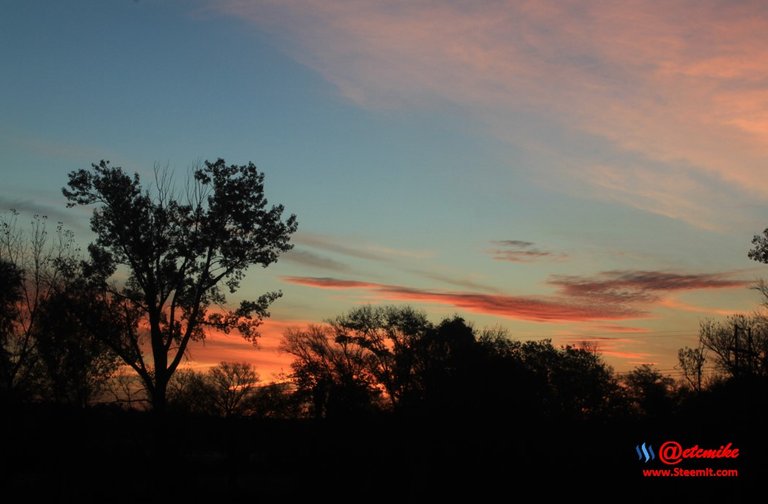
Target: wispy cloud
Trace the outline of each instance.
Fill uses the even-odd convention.
[[[279,256],[280,259],[310,267],[320,269],[343,273],[347,272],[351,269],[346,265],[338,261],[323,256],[310,251],[295,248]]]
[[[189,351],[189,355],[196,368],[205,368],[214,366],[220,362],[248,362],[254,365],[262,380],[266,382],[276,378],[280,373],[289,372],[292,358],[279,350],[282,335],[289,327],[302,327],[312,323],[311,321],[266,319],[259,328],[261,336],[257,341],[256,346],[236,334],[225,334],[215,331],[209,331],[207,336],[203,343],[192,345]]]
[[[281,280],[297,285],[334,290],[355,289],[370,291],[383,300],[414,301],[447,305],[478,313],[501,316],[514,319],[544,322],[576,322],[636,319],[646,317],[651,307],[660,303],[662,299],[659,293],[743,287],[749,284],[745,281],[729,277],[725,274],[687,274],[651,271],[612,271],[602,273],[594,277],[555,276],[548,282],[558,287],[558,294],[548,296],[532,296],[425,289],[371,282],[327,277],[284,276]],[[643,329],[613,325],[602,327],[613,332],[643,332]]]
[[[666,298],[659,301],[659,304],[664,307],[669,309],[689,312],[706,314],[710,316],[714,315],[723,316],[729,316],[743,313],[743,310],[725,309],[709,307],[698,306],[688,303],[683,302],[678,299],[672,298]]]
[[[550,284],[559,287],[561,294],[574,298],[590,299],[597,302],[618,303],[645,303],[657,301],[661,292],[668,292],[732,288],[743,288],[749,285],[750,281],[730,277],[726,274],[719,273],[711,274],[686,274],[657,271],[608,271],[592,277],[565,275],[557,275],[548,280]]]
[[[516,248],[524,248],[522,249],[533,247],[534,243],[533,242],[518,240],[499,240],[493,241],[491,243],[502,246],[506,246]]]
[[[476,313],[501,316],[514,319],[544,322],[579,322],[595,320],[615,320],[641,318],[648,314],[644,311],[628,306],[616,304],[603,304],[581,303],[562,298],[548,297],[535,297],[466,293],[468,292],[440,292],[394,286],[384,286],[377,289],[383,298],[396,300],[429,302],[450,305]]]
[[[372,288],[377,290],[382,284],[367,282],[339,279],[327,277],[308,277],[284,276],[280,279],[289,283],[306,286],[330,289]]]
[[[523,320],[560,322],[567,321],[616,320],[644,317],[645,312],[634,308],[617,304],[575,302],[566,298],[504,295],[411,288],[403,286],[321,277],[283,277],[284,281],[295,284],[328,289],[365,289],[373,292],[383,299],[394,301],[415,301],[440,304],[452,306],[476,313],[488,314]]]
[[[0,214],[13,209],[25,214],[46,216],[54,222],[65,222],[67,225],[80,231],[87,229],[76,217],[76,212],[67,210],[64,204],[59,208],[49,204],[18,198],[11,198],[0,195]]]
[[[619,325],[600,325],[595,327],[595,329],[600,332],[619,333],[635,334],[648,333],[651,331],[646,328],[639,327],[635,327]]]
[[[117,159],[116,153],[107,151],[102,147],[97,147],[59,141],[55,139],[32,135],[5,124],[0,126],[0,143],[5,142],[11,143],[18,149],[51,159],[71,161],[87,164],[103,159]]]
[[[347,256],[362,259],[376,261],[387,260],[384,255],[362,249],[362,248],[350,246],[345,243],[343,243],[341,239],[320,234],[304,232],[294,234],[293,241],[299,244],[314,248]]]
[[[433,257],[433,253],[428,251],[402,250],[375,244],[355,243],[353,240],[315,233],[299,232],[293,237],[293,241],[304,246],[338,254],[359,259],[382,262],[389,262],[396,258],[415,258],[419,259]]]
[[[537,164],[531,174],[584,196],[587,187],[593,196],[712,229],[728,216],[710,210],[702,201],[729,201],[721,194],[735,192],[745,198],[768,197],[768,179],[762,175],[768,150],[768,8],[764,2],[703,2],[696,0],[673,0],[663,3],[541,0],[536,2],[498,1],[461,3],[430,0],[411,2],[296,0],[220,0],[211,7],[256,24],[273,33],[289,53],[333,83],[344,97],[363,107],[378,109],[429,107],[450,103],[501,139],[530,150],[546,151],[556,162]],[[575,139],[575,145],[560,143],[557,151],[550,146],[548,135]]]
[[[435,256],[434,251],[424,250],[411,250],[399,249],[377,245],[367,245],[365,249],[384,257],[395,258],[427,259]]]
[[[637,361],[648,362],[649,358],[654,357],[653,353],[635,350],[638,346],[638,341],[627,338],[584,336],[572,336],[565,339],[567,343],[576,346],[583,343],[593,345],[601,355],[628,361]]]
[[[499,291],[496,287],[490,286],[468,278],[456,277],[452,275],[444,274],[421,270],[416,270],[410,269],[409,272],[414,273],[428,279],[457,287],[478,291],[495,293]]]
[[[517,240],[499,240],[490,242],[494,247],[485,251],[491,255],[494,260],[513,262],[531,262],[542,259],[561,260],[567,257],[565,254],[560,254],[541,249],[535,246],[533,242]]]

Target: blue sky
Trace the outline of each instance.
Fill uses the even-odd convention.
[[[763,176],[768,150],[768,12],[760,2],[731,4],[704,2],[623,3],[612,7],[595,2],[442,2],[170,0],[45,2],[9,0],[0,19],[0,206],[62,219],[84,244],[91,240],[85,209],[67,209],[60,191],[68,173],[102,159],[149,177],[155,165],[171,167],[181,179],[195,162],[222,157],[233,163],[255,162],[267,175],[267,196],[299,217],[296,249],[267,270],[254,270],[238,296],[249,297],[268,289],[282,289],[259,356],[232,339],[194,353],[200,361],[245,357],[277,370],[285,358],[271,353],[283,327],[332,317],[360,303],[412,303],[436,318],[458,312],[479,326],[502,325],[520,339],[552,337],[558,345],[594,338],[610,363],[622,370],[647,361],[672,371],[677,347],[694,343],[700,319],[756,309],[761,299],[746,287],[765,270],[745,257],[751,237],[768,224],[768,180]]]

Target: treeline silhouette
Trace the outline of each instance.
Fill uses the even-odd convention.
[[[0,471],[4,493],[32,499],[49,495],[65,501],[156,502],[187,498],[231,501],[325,497],[341,500],[454,498],[466,494],[481,502],[499,497],[522,501],[525,492],[534,492],[538,501],[561,497],[600,500],[748,501],[766,475],[766,412],[768,401],[768,319],[760,314],[702,321],[698,346],[679,350],[680,380],[675,380],[647,364],[616,374],[592,344],[558,347],[548,340],[520,342],[501,328],[479,329],[458,315],[433,322],[424,313],[407,306],[362,306],[317,325],[285,331],[281,349],[292,356],[291,372],[277,381],[262,384],[253,365],[226,361],[204,372],[180,367],[189,344],[205,339],[206,330],[237,331],[252,340],[276,293],[268,293],[229,312],[213,308],[225,302],[221,285],[235,293],[248,265],[274,263],[296,229],[295,216],[282,221],[283,206],[268,207],[263,194],[263,176],[253,165],[235,166],[219,161],[198,168],[179,197],[167,173],[157,172],[153,191],[106,162],[72,173],[65,194],[71,204],[96,205],[91,224],[97,238],[84,258],[71,233],[59,226],[50,234],[44,217],[34,217],[30,226],[20,225],[15,211],[0,220],[0,395],[3,439]],[[729,442],[740,448],[739,478],[642,478],[636,445],[670,440],[716,448]],[[768,231],[754,240],[751,258],[767,262]]]
[[[326,324],[288,332],[282,345],[296,357],[286,381],[261,384],[253,367],[245,363],[223,363],[205,372],[183,369],[169,383],[168,406],[159,429],[157,417],[142,407],[151,403],[144,394],[132,407],[110,401],[65,407],[51,403],[62,395],[40,393],[5,409],[4,471],[12,488],[29,493],[51,489],[75,499],[88,498],[127,502],[202,497],[221,499],[290,498],[375,492],[381,499],[447,498],[457,492],[472,492],[479,500],[489,500],[498,492],[535,491],[544,498],[573,494],[595,500],[610,499],[609,481],[631,486],[634,497],[664,493],[665,497],[746,500],[764,471],[766,403],[764,375],[711,377],[699,391],[665,376],[647,364],[622,375],[612,371],[593,348],[557,347],[549,341],[516,341],[500,330],[477,330],[457,316],[433,324],[411,307],[359,307]],[[634,448],[638,443],[669,440],[714,447],[730,442],[742,449],[739,480],[675,481],[643,481]],[[557,480],[557,484],[538,486],[542,478]]]

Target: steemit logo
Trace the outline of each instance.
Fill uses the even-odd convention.
[[[655,455],[653,450],[651,444],[647,444],[644,442],[640,445],[636,445],[636,451],[638,455],[638,460],[644,460],[645,463],[655,459]]]

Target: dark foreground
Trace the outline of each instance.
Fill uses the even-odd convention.
[[[539,502],[561,497],[569,501],[652,502],[753,502],[762,496],[768,471],[765,427],[756,419],[729,416],[727,412],[706,417],[692,416],[663,421],[563,422],[516,424],[512,421],[375,417],[338,421],[233,419],[169,416],[161,427],[150,414],[104,408],[85,411],[29,406],[3,412],[2,493],[28,502],[37,497],[56,502],[168,502],[191,498],[221,502],[250,502],[322,497],[345,501],[438,499],[472,494],[472,501],[526,501],[524,491],[534,491]],[[661,443],[671,440],[686,446],[713,448],[729,443],[741,451],[736,459],[684,460],[676,466],[664,465],[658,458],[639,461],[635,446],[645,441],[657,453]],[[691,468],[738,469],[739,477],[642,477],[642,469]]]

